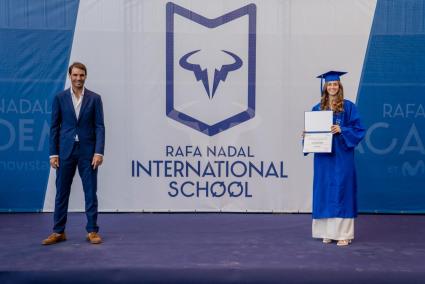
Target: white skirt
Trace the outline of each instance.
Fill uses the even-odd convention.
[[[312,234],[313,238],[325,238],[335,240],[350,240],[354,239],[354,218],[328,218],[324,219],[313,219],[312,226]]]

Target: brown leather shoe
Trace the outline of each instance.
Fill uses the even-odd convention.
[[[103,241],[102,240],[100,236],[97,232],[89,232],[87,236],[87,240],[92,244],[99,244]]]
[[[66,236],[65,233],[52,233],[52,234],[47,237],[49,238],[44,239],[42,242],[43,245],[48,245],[55,244],[59,242],[65,241],[66,240]]]

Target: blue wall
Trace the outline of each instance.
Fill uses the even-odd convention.
[[[361,144],[357,153],[357,164],[359,183],[359,209],[363,212],[389,212],[398,213],[405,212],[414,213],[425,212],[425,108],[425,5],[423,0],[413,0],[399,1],[379,0],[377,5],[361,80],[358,97],[358,107],[368,131],[366,138]]]
[[[75,0],[62,1],[52,0],[37,1],[15,0],[0,0],[0,182],[0,211],[36,211],[42,209],[49,173],[48,154],[50,113],[51,103],[53,95],[64,88],[79,2]]]

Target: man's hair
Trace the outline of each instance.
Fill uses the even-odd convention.
[[[73,68],[77,68],[82,70],[86,73],[84,74],[87,75],[87,70],[86,66],[82,63],[78,62],[76,62],[72,63],[69,67],[68,72],[70,76]]]

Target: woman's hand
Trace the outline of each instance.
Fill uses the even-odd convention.
[[[334,134],[341,133],[341,129],[339,125],[333,125],[332,124],[331,129],[332,134]]]

